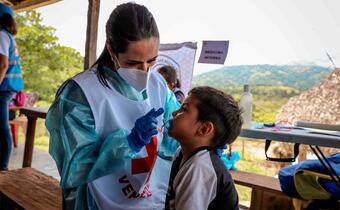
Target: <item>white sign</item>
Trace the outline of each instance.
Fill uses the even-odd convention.
[[[160,46],[159,53],[157,58],[156,63],[153,67],[154,70],[158,70],[161,67],[165,65],[169,65],[173,67],[177,72],[177,76],[181,84],[181,89],[186,96],[191,87],[191,82],[192,78],[196,52],[197,47],[197,43],[187,42],[183,43],[169,44],[161,44]]]
[[[198,63],[221,64],[224,64],[228,51],[229,43],[229,41],[203,41],[202,48],[202,49]]]

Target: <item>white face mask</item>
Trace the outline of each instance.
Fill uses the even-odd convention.
[[[146,88],[148,79],[148,72],[141,70],[136,69],[124,68],[123,69],[122,67],[117,70],[118,73],[124,80],[138,91],[140,92]]]

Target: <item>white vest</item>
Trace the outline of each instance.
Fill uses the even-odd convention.
[[[138,153],[135,159],[127,160],[126,164],[122,166],[120,171],[99,178],[88,184],[88,186],[97,204],[100,209],[148,210],[153,209],[163,209],[164,205],[170,171],[170,164],[157,157],[157,152],[164,135],[160,132],[151,141],[151,142]],[[96,130],[102,141],[111,133],[119,129],[125,129],[129,131],[133,128],[135,121],[153,108],[157,109],[164,106],[168,92],[165,82],[157,72],[150,72],[147,87],[147,99],[142,101],[137,101],[131,100],[117,92],[110,84],[111,90],[100,83],[96,74],[96,69],[91,69],[75,76],[73,80],[80,86],[86,97],[94,117]],[[161,128],[163,121],[163,115],[158,118],[158,127]]]

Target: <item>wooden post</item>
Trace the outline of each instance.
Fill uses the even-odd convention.
[[[98,28],[98,24],[100,5],[100,0],[89,0],[88,13],[87,21],[87,25],[85,53],[84,68],[85,70],[89,68],[96,60],[97,40]]]
[[[37,117],[35,117],[27,116],[28,120],[27,126],[26,137],[25,147],[24,151],[23,164],[23,168],[26,167],[31,167],[33,153],[34,143],[35,132]]]
[[[23,107],[21,108],[20,109],[20,113],[26,115],[27,117],[27,126],[25,144],[24,154],[23,161],[23,168],[26,167],[31,167],[32,159],[34,144],[35,133],[36,125],[37,118],[41,118],[45,119],[46,117],[47,112],[48,108],[28,107]]]

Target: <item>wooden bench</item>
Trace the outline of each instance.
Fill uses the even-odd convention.
[[[252,193],[251,197],[250,210],[294,210],[292,199],[282,192],[279,181],[277,178],[262,175],[240,171],[230,171],[235,183],[236,184],[252,188]]]
[[[2,172],[0,172],[0,209],[3,210],[23,209],[30,210],[58,210],[62,209],[62,200],[61,191],[58,180],[44,174],[32,168],[27,167],[20,169]]]

